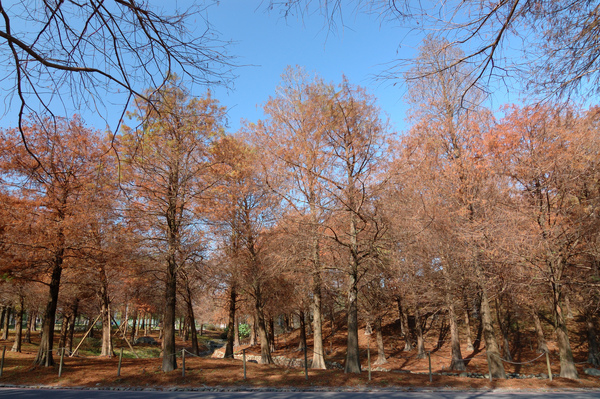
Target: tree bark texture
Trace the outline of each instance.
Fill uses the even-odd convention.
[[[236,290],[233,284],[230,289],[229,304],[229,315],[228,324],[227,341],[224,358],[233,358],[234,349],[236,332],[236,319],[235,315],[236,311],[236,303],[237,295]]]
[[[534,323],[536,337],[537,345],[536,349],[537,353],[544,353],[548,352],[547,343],[544,334],[542,325],[538,313],[536,309],[531,309],[531,313]]]
[[[361,373],[361,368],[358,341],[358,283],[356,273],[351,273],[350,278],[348,291],[347,318],[348,335],[347,338],[347,350],[345,362],[345,373]]]
[[[35,319],[35,312],[32,310],[28,310],[27,315],[27,319],[25,335],[23,341],[26,343],[31,343],[31,332],[33,320]]]
[[[482,319],[483,335],[486,345],[486,352],[488,364],[492,377],[497,379],[500,378],[505,379],[506,375],[495,336],[490,306],[486,290],[482,290],[481,297],[481,315]]]
[[[378,354],[377,360],[373,363],[377,365],[388,363],[385,354],[384,342],[382,332],[382,318],[378,316],[375,320],[374,327],[375,325],[376,338]]]
[[[15,324],[15,337],[13,345],[10,351],[17,352],[21,352],[22,332],[22,328],[24,308],[24,298],[22,294],[19,297],[19,303],[18,307],[16,311]]]
[[[460,345],[460,340],[459,335],[457,318],[454,304],[452,296],[448,293],[447,298],[448,315],[450,327],[451,351],[451,358],[450,369],[455,370],[462,371],[467,370],[463,360]]]
[[[64,250],[60,249],[55,253],[51,278],[49,285],[48,299],[44,314],[40,343],[36,357],[34,361],[34,365],[47,367],[55,365],[52,354],[53,345],[55,321],[62,269]]]
[[[564,378],[574,379],[578,379],[578,373],[575,366],[572,351],[569,340],[567,327],[561,304],[562,295],[559,285],[552,281],[551,286],[553,294],[553,311],[556,334],[560,360],[560,376]]]
[[[61,348],[67,347],[66,346],[66,342],[71,315],[69,313],[63,312],[62,319],[60,334],[58,346],[56,353],[58,355],[60,355]]]
[[[586,315],[587,339],[588,339],[588,357],[587,362],[591,364],[596,367],[600,366],[600,349],[597,336],[595,322],[592,312],[587,312]]]
[[[417,341],[417,359],[424,359],[428,356],[425,350],[424,343],[423,324],[422,317],[418,308],[418,306],[415,310],[415,329]]]
[[[175,253],[172,251],[168,258],[167,267],[165,293],[165,303],[163,325],[164,330],[163,335],[163,354],[162,371],[167,372],[177,369],[175,335],[176,301],[176,285],[177,265],[175,259]]]
[[[111,322],[110,299],[108,291],[108,281],[104,267],[100,267],[100,285],[98,295],[100,301],[101,309],[102,331],[102,343],[100,356],[106,356],[110,357],[114,356],[111,329]]]
[[[3,329],[1,339],[4,340],[8,340],[10,321],[12,311],[12,307],[11,306],[7,306],[6,308],[5,317],[3,321]]]
[[[470,311],[469,313],[470,308],[468,299],[465,297],[463,301],[464,305],[464,317],[465,325],[466,343],[466,347],[467,351],[474,351],[474,348],[471,336],[471,324]]]
[[[256,322],[256,327],[261,348],[261,364],[273,364],[273,362],[270,351],[270,347],[264,314],[264,306],[262,298],[262,290],[260,286],[255,286],[254,293],[255,304]]]
[[[303,311],[299,311],[300,331],[300,335],[299,340],[298,351],[299,351],[303,352],[306,347],[306,330],[305,315]]]
[[[233,346],[234,348],[240,346],[240,340],[239,325],[239,321],[236,316],[236,318],[234,324],[234,339]]]
[[[76,321],[78,317],[79,298],[75,298],[71,306],[71,317],[70,321],[67,335],[65,345],[65,346],[70,354],[73,349],[73,341]]]
[[[403,351],[408,352],[414,350],[414,344],[412,336],[411,331],[408,324],[408,319],[406,311],[402,305],[401,298],[398,296],[396,299],[399,315],[401,327],[401,335],[404,337],[405,343]]]
[[[324,357],[324,352],[322,330],[322,314],[321,275],[320,270],[315,270],[313,276],[313,329],[313,355],[311,368],[318,369],[326,369]],[[318,254],[313,254],[313,256],[318,256]],[[302,313],[302,317],[304,317],[304,313]],[[306,331],[304,331],[305,337],[306,335]]]
[[[269,339],[269,344],[270,352],[275,352],[276,350],[275,340],[274,321],[273,317],[271,317],[270,316],[268,325]]]

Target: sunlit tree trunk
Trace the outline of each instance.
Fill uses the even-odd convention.
[[[422,317],[419,310],[417,305],[415,309],[415,326],[417,342],[417,359],[423,359],[427,357],[424,345],[423,324]]]
[[[481,315],[482,319],[483,335],[486,345],[486,352],[488,364],[492,377],[505,379],[506,375],[503,363],[502,362],[492,323],[492,316],[486,289],[482,289],[481,296]]]
[[[240,346],[240,338],[239,325],[239,321],[237,317],[236,318],[234,324],[234,339],[233,346],[234,348]]]
[[[377,349],[378,353],[377,360],[373,363],[377,365],[383,364],[388,362],[387,361],[385,354],[384,342],[383,338],[382,329],[382,317],[377,317],[374,324],[376,335]]]
[[[560,376],[564,378],[574,379],[578,379],[578,373],[575,366],[572,351],[569,340],[567,327],[561,304],[562,295],[560,286],[555,282],[553,278],[550,284],[552,289],[553,309],[554,322],[560,361]],[[560,265],[551,265],[552,270],[557,271],[560,267]]]
[[[317,369],[326,369],[324,357],[324,352],[322,332],[322,325],[321,282],[321,273],[319,269],[314,271],[313,278],[313,343],[313,355],[311,367]],[[314,252],[313,256],[318,258],[318,252]],[[306,337],[306,332],[304,329],[304,333]],[[317,247],[314,251],[318,251]],[[320,269],[320,261],[318,267]],[[304,313],[302,313],[302,317],[304,317]]]
[[[270,351],[270,345],[267,332],[265,319],[264,314],[264,306],[262,296],[262,290],[260,286],[254,286],[254,293],[255,305],[256,321],[255,326],[257,330],[261,348],[261,364],[272,364],[273,362]]]
[[[100,356],[106,356],[110,357],[114,356],[111,329],[111,316],[110,299],[108,291],[108,281],[104,267],[102,265],[99,270],[100,278],[100,286],[98,294],[101,304],[102,335],[102,344]]]
[[[22,327],[24,308],[24,297],[22,293],[20,293],[19,298],[19,302],[18,307],[16,312],[15,323],[15,337],[13,345],[10,351],[17,352],[21,352],[22,332]]]
[[[471,333],[471,325],[470,308],[468,299],[466,297],[463,299],[464,309],[465,332],[466,336],[466,349],[469,351],[474,351],[474,347],[472,342]]]

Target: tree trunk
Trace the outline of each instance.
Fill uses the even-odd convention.
[[[261,352],[261,364],[273,364],[273,362],[270,351],[270,345],[268,337],[264,315],[262,299],[262,294],[260,286],[255,286],[255,300],[256,328],[258,333],[258,337],[260,342]]]
[[[130,333],[130,342],[135,344],[135,340],[137,335],[137,328],[138,310],[136,306],[133,311],[132,320],[132,327]]]
[[[148,334],[146,334],[147,329],[146,324],[146,317],[147,313],[146,311],[142,311],[138,319],[138,335],[140,334],[142,330],[144,330],[143,333],[144,336]]]
[[[347,350],[345,362],[345,373],[361,373],[361,367],[359,354],[358,337],[358,287],[357,274],[351,272],[348,293],[348,306],[347,325],[348,329],[347,344]]]
[[[322,329],[322,313],[321,274],[320,270],[315,270],[313,277],[313,301],[312,305],[313,323],[313,355],[311,368],[318,369],[326,369],[324,357],[324,351]],[[304,317],[304,313],[302,313],[302,317]],[[306,331],[304,331],[305,337],[306,335]]]
[[[306,347],[306,340],[305,315],[303,311],[299,311],[300,331],[300,336],[298,348],[298,351],[303,352]]]
[[[424,345],[423,326],[422,321],[422,317],[419,310],[417,305],[415,309],[415,326],[417,342],[417,359],[425,359],[427,356]]]
[[[75,330],[76,321],[78,317],[78,311],[79,299],[75,297],[75,299],[71,306],[71,319],[69,325],[68,332],[65,344],[65,346],[70,354],[73,349],[74,334]]]
[[[3,329],[4,323],[4,322],[6,314],[6,308],[8,308],[4,305],[1,306],[0,319],[0,327],[2,327]]]
[[[536,349],[537,353],[544,353],[548,352],[547,342],[546,342],[541,322],[538,313],[536,309],[532,309],[531,314],[534,322],[536,338],[537,342],[537,347]]]
[[[586,312],[586,321],[588,344],[588,357],[587,362],[591,364],[596,367],[600,366],[600,350],[597,337],[594,319],[592,312]]]
[[[61,249],[55,254],[51,279],[49,285],[49,291],[48,300],[44,314],[40,343],[37,355],[34,361],[34,365],[48,367],[54,365],[52,353],[53,345],[55,320],[62,270],[62,266],[64,250]]]
[[[237,294],[236,290],[235,285],[232,285],[230,289],[229,308],[229,317],[228,324],[227,341],[224,358],[233,358],[234,348],[235,344],[236,330],[236,319],[235,315],[236,311],[236,306]]]
[[[15,339],[11,351],[16,352],[21,352],[22,332],[22,327],[24,307],[24,298],[22,294],[19,297],[19,304],[18,309],[16,313],[15,324]]]
[[[11,306],[7,306],[3,325],[3,331],[1,339],[4,340],[8,340],[9,333],[10,321],[12,311],[12,307]]]
[[[191,339],[191,352],[198,357],[199,353],[198,334],[196,327],[196,322],[192,304],[191,301],[188,305],[188,312],[189,324],[188,326]]]
[[[66,339],[71,315],[63,312],[62,319],[61,328],[58,346],[56,353],[58,355],[60,355],[61,348],[65,348],[66,346]]]
[[[251,324],[250,322],[250,336],[249,345],[252,346],[256,345],[257,328],[256,327],[257,322],[256,321],[256,312],[253,316],[253,320]]]
[[[504,318],[502,315],[501,307],[501,303],[496,299],[495,301],[497,318],[499,327],[501,331],[503,339],[503,349],[504,355],[506,360],[512,361],[512,355],[510,351],[509,338],[510,318],[510,314],[507,308]]]
[[[497,379],[501,378],[505,380],[506,376],[504,366],[501,359],[497,343],[492,322],[492,317],[486,290],[482,290],[481,297],[482,295],[481,306],[481,314],[483,331],[483,335],[486,345],[486,352],[488,364],[492,377]]]
[[[234,325],[234,340],[233,347],[239,347],[240,345],[240,340],[239,325],[239,321],[237,317],[236,318]]]
[[[25,336],[23,340],[26,343],[31,343],[31,332],[33,321],[35,318],[35,313],[32,309],[27,312],[27,319]]]
[[[399,296],[396,298],[401,326],[401,335],[404,337],[405,343],[403,351],[408,352],[414,350],[414,344],[409,326],[408,325],[408,318],[404,308],[403,307],[401,302],[401,298]]]
[[[165,297],[165,306],[163,324],[164,331],[163,342],[163,352],[162,371],[167,372],[177,369],[175,335],[176,299],[177,292],[176,287],[177,266],[174,253],[170,253],[169,256],[166,276]],[[174,251],[174,244],[170,244],[170,252]]]
[[[122,331],[122,338],[126,337],[128,329],[129,321],[129,305],[127,304],[126,303],[124,312],[122,312],[121,325],[123,326]]]
[[[110,299],[108,292],[108,281],[104,267],[100,267],[100,286],[98,294],[101,304],[102,335],[102,343],[100,356],[106,356],[110,357],[114,356],[111,329],[111,322]]]
[[[180,322],[180,332],[179,336],[183,339],[184,342],[187,342],[189,339],[189,318],[187,317],[181,317]]]
[[[454,370],[462,371],[467,370],[463,360],[460,346],[460,341],[458,329],[457,317],[455,312],[455,308],[452,296],[448,293],[447,298],[448,315],[450,327],[451,349],[451,358],[450,369]]]
[[[270,351],[271,353],[276,351],[275,341],[274,322],[273,317],[269,317],[269,345]]]
[[[374,324],[376,333],[376,338],[378,354],[378,359],[373,363],[377,365],[387,363],[382,332],[382,317],[377,317]]]
[[[93,324],[94,319],[90,318],[88,318],[87,323],[86,331],[89,331],[88,337],[91,338],[95,337],[94,336],[94,330],[95,324]]]
[[[471,337],[471,330],[470,315],[469,308],[470,310],[468,299],[465,297],[463,300],[464,306],[464,310],[466,341],[466,349],[469,351],[474,351],[474,348]]]
[[[560,365],[560,377],[572,379],[578,379],[578,374],[576,369],[570,344],[568,334],[566,323],[561,306],[561,296],[560,287],[552,281],[551,285],[553,293],[553,311],[556,335],[557,337],[557,345],[559,349]]]

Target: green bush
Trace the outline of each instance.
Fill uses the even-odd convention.
[[[247,324],[240,324],[239,327],[239,335],[241,339],[246,338],[250,336],[251,330],[250,326]]]
[[[246,338],[249,337],[251,330],[249,325],[247,324],[240,324],[238,328],[239,332],[240,339]],[[220,334],[220,338],[223,339],[227,339],[228,330],[227,326],[224,331]]]

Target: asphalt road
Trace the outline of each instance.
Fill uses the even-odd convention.
[[[73,399],[77,398],[104,399],[114,398],[121,399],[157,399],[161,398],[170,399],[287,399],[374,399],[501,399],[540,399],[544,398],[555,399],[591,399],[600,397],[600,391],[590,392],[581,392],[577,391],[567,392],[507,392],[482,391],[470,392],[203,392],[159,391],[115,391],[93,390],[29,389],[5,388],[0,388],[0,398],[42,399]]]

